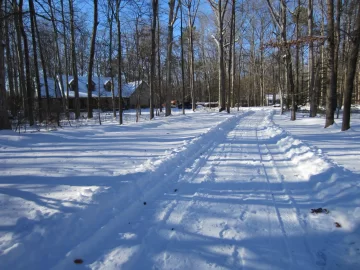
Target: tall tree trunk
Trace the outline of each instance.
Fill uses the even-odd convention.
[[[122,125],[123,123],[123,112],[122,91],[122,54],[121,33],[121,27],[120,14],[120,10],[121,0],[116,0],[116,12],[115,19],[116,17],[117,28],[118,56],[117,61],[118,59],[118,80],[119,110],[119,124]]]
[[[161,68],[161,58],[160,51],[161,53],[160,47],[161,49],[160,38],[160,27],[159,16],[157,16],[157,42],[158,46],[157,53],[157,70],[158,76],[157,74],[158,80],[158,84],[159,102],[159,109],[161,113],[163,109],[162,104],[163,99],[162,96],[162,87]]]
[[[14,73],[14,63],[12,55],[12,51],[10,45],[10,38],[11,36],[9,30],[9,19],[6,20],[1,22],[0,23],[1,24],[2,22],[4,27],[5,25],[4,31],[6,32],[0,32],[2,37],[6,37],[5,48],[6,46],[6,62],[8,77],[9,88],[10,98],[10,103],[7,101],[8,108],[10,109],[12,117],[13,116],[15,116],[16,112],[14,104],[16,93],[15,95],[14,78],[15,80]],[[2,20],[1,18],[2,14],[6,14],[8,9],[7,6],[8,1],[5,1],[4,9],[1,15],[1,12],[0,15],[0,20]],[[2,42],[0,38],[0,45],[1,43]],[[0,24],[0,29],[2,29],[1,26]],[[2,8],[1,5],[0,8]]]
[[[313,41],[310,40],[309,45],[308,63],[309,83],[309,88],[310,110],[310,117],[315,117],[317,113],[316,95],[315,86],[315,80],[314,59],[314,46]],[[308,35],[311,39],[313,35],[313,0],[308,0]]]
[[[42,67],[44,83],[45,92],[46,100],[46,119],[48,119],[50,115],[50,99],[48,82],[47,77],[47,70],[46,63],[43,51],[43,47],[41,42],[40,35],[36,21],[35,22],[35,26],[36,34],[38,41],[39,50],[41,63]]]
[[[180,20],[180,25],[181,51],[181,67],[182,85],[181,98],[182,110],[182,114],[185,114],[185,105],[184,107],[185,99],[185,81],[184,62],[184,53],[183,34],[183,14],[182,10],[183,8],[181,4],[180,11],[180,15],[181,13]],[[205,71],[205,75],[206,77],[206,73]]]
[[[176,15],[174,11],[175,9],[175,0],[169,0],[169,10],[168,27],[167,48],[166,69],[166,105],[165,116],[167,116],[171,115],[171,97],[172,81],[171,77],[172,69],[172,56],[173,34],[173,26],[176,19]]]
[[[233,0],[232,5],[232,14],[231,18],[232,18],[231,28],[232,38],[232,42],[231,67],[231,83],[230,87],[231,99],[231,107],[234,107],[234,97],[235,77],[235,64],[236,66],[235,59],[235,26],[236,28],[235,8],[236,0]]]
[[[287,18],[286,14],[287,10],[286,0],[281,0],[280,3],[281,14],[280,15],[276,13],[270,1],[271,0],[267,0],[268,5],[275,24],[277,25],[280,30],[280,34],[283,44],[283,50],[285,54],[284,56],[285,60],[287,77],[290,88],[291,100],[292,107],[291,116],[292,121],[296,120],[295,97],[295,89],[293,72],[291,56],[290,46],[287,42]]]
[[[63,109],[66,113],[68,110],[66,106],[67,104],[65,100],[65,96],[63,79],[62,72],[63,72],[62,65],[62,60],[60,55],[60,51],[58,41],[58,30],[56,24],[56,19],[54,13],[53,7],[52,0],[48,0],[49,10],[50,8],[51,20],[52,24],[54,33],[55,41],[55,51],[57,61],[57,65],[58,69],[57,72],[59,74],[59,78],[61,91],[62,97],[61,97],[63,108]],[[31,1],[33,0],[28,0]]]
[[[15,13],[15,26],[16,30],[17,48],[18,69],[20,92],[22,99],[22,106],[24,113],[25,118],[27,115],[28,109],[28,105],[26,97],[26,86],[25,81],[26,83],[25,75],[24,66],[24,55],[22,47],[21,29],[20,24],[20,20],[21,20],[19,8],[16,0],[13,0],[13,9]]]
[[[109,26],[109,54],[108,61],[109,69],[111,80],[111,85],[112,103],[113,117],[116,118],[116,103],[115,96],[114,77],[112,64],[113,46],[113,25],[114,13],[112,0],[108,0],[108,5],[109,9],[107,14],[107,18]]]
[[[66,98],[66,110],[67,108],[66,115],[69,120],[69,82],[68,78],[69,70],[68,51],[67,45],[66,24],[65,17],[64,4],[63,0],[60,0],[61,8],[61,14],[63,27],[62,28],[63,39],[64,47],[65,67],[65,74]],[[60,83],[62,86],[63,87],[64,86],[62,78],[62,74],[60,74]],[[63,88],[62,93],[65,93],[65,89],[64,90]]]
[[[335,27],[336,25],[335,32],[336,37],[334,40],[335,44],[334,55],[335,56],[334,61],[335,83],[334,81],[335,87],[336,88],[332,88],[333,94],[332,93],[333,99],[333,107],[334,113],[338,106],[337,99],[338,99],[337,94],[338,71],[339,61],[339,51],[341,39],[340,30],[342,4],[342,0],[337,0],[336,17],[336,22]]]
[[[193,32],[194,24],[198,6],[199,6],[199,0],[197,0],[197,3],[193,3],[193,0],[187,0],[188,18],[188,32],[189,30],[188,38],[188,46],[189,68],[189,73],[190,91],[192,103],[192,110],[195,111],[196,107],[195,94],[194,83],[195,85],[194,78],[194,51]],[[193,6],[194,8],[195,6],[195,11],[193,14],[191,10]]]
[[[92,80],[94,61],[95,49],[95,45],[97,29],[98,23],[99,25],[98,18],[98,0],[93,0],[94,6],[94,18],[92,34],[90,51],[90,55],[88,71],[88,89],[87,106],[88,118],[93,118],[92,101],[93,82]]]
[[[356,21],[354,35],[351,39],[350,53],[347,65],[347,69],[348,73],[346,79],[345,91],[344,96],[344,107],[343,114],[342,131],[348,130],[350,127],[350,117],[351,103],[354,86],[354,82],[356,71],[358,57],[359,53],[360,41],[360,7],[358,6],[357,18]]]
[[[9,121],[7,109],[6,89],[5,86],[5,65],[4,61],[5,49],[5,44],[4,40],[3,40],[5,36],[4,29],[4,22],[3,18],[5,12],[3,8],[3,0],[0,0],[0,130],[5,129],[11,129],[10,121]]]
[[[296,73],[296,77],[295,96],[296,104],[300,103],[299,102],[300,84],[299,76],[300,78],[300,47],[298,43],[296,45],[296,54],[295,52],[296,63],[295,67]],[[300,29],[299,20],[300,14],[301,2],[302,1],[298,0],[296,19],[296,40],[299,40],[300,36]]]
[[[219,112],[226,110],[226,75],[224,57],[224,22],[225,14],[229,0],[218,0],[217,2],[213,0],[208,0],[216,16],[217,22],[217,38],[213,37],[217,45],[218,52],[219,86]]]
[[[156,69],[155,71],[156,65],[156,27],[158,12],[158,0],[152,0],[152,6],[153,12],[152,17],[151,38],[151,67],[150,88],[150,119],[154,119],[154,106],[153,101],[154,103],[155,85],[155,77]],[[159,48],[157,49],[160,49],[160,45],[159,43]]]
[[[330,84],[327,90],[326,101],[326,117],[325,128],[329,127],[329,126],[333,125],[334,121],[334,93],[336,93],[336,83],[335,60],[335,51],[334,28],[334,5],[333,0],[327,0],[327,16],[328,40],[328,63],[330,70]]]
[[[26,78],[26,82],[27,104],[28,104],[27,109],[28,109],[27,114],[30,126],[34,125],[34,121],[33,108],[34,102],[33,104],[34,93],[32,85],[31,73],[30,68],[30,58],[28,42],[26,33],[24,27],[23,17],[22,14],[23,0],[19,0],[19,20],[22,38],[23,38],[24,46],[25,69]]]
[[[73,1],[75,0],[69,0],[70,20],[71,43],[72,66],[73,78],[74,82],[74,86],[73,90],[75,94],[74,104],[75,106],[75,118],[79,120],[80,114],[79,91],[78,86],[79,86],[78,79],[77,63],[76,48],[75,41],[76,43],[75,36],[75,29],[74,12]]]
[[[36,33],[35,28],[36,30],[36,16],[35,11],[34,4],[32,0],[29,0],[30,13],[31,27],[32,40],[33,54],[34,60],[35,76],[35,80],[37,92],[38,106],[38,120],[40,124],[42,121],[42,101],[41,103],[42,97],[41,92],[40,77],[38,63],[37,50]]]
[[[231,98],[233,94],[233,90],[232,85],[233,85],[232,76],[232,68],[234,64],[233,62],[234,58],[233,57],[234,37],[234,26],[235,6],[235,0],[232,0],[231,18],[230,21],[230,31],[229,50],[228,69],[228,78],[229,78],[228,82],[228,86],[229,92],[227,96],[227,112],[230,113],[230,106]]]

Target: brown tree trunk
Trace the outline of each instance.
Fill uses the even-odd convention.
[[[169,0],[169,12],[168,27],[167,48],[166,69],[166,101],[165,116],[167,116],[171,115],[171,93],[172,85],[171,87],[172,80],[171,76],[172,70],[172,56],[173,34],[173,26],[176,18],[175,9],[175,0]]]
[[[32,85],[31,73],[30,68],[30,59],[28,42],[26,32],[25,32],[23,19],[22,12],[23,0],[19,0],[19,20],[22,38],[23,38],[24,46],[25,69],[26,79],[26,90],[27,96],[26,94],[27,100],[27,114],[30,126],[34,125],[34,121],[33,108],[34,102],[33,104],[34,93]]]
[[[59,46],[58,39],[58,30],[56,24],[56,19],[54,13],[54,8],[51,0],[48,0],[48,3],[51,16],[51,20],[53,28],[55,40],[55,51],[57,62],[57,72],[59,76],[58,78],[60,82],[60,86],[62,94],[61,100],[62,100],[63,109],[66,113],[68,111],[67,104],[65,100],[65,96],[63,79],[62,74],[63,70],[62,67],[62,59],[61,59]],[[33,0],[28,0],[31,1]]]
[[[68,82],[69,66],[68,56],[67,41],[65,15],[64,9],[64,5],[63,0],[60,0],[61,8],[61,14],[63,27],[62,30],[64,46],[65,67],[65,75],[66,99],[66,110],[67,108],[66,115],[69,120],[69,84]],[[60,82],[62,85],[63,88],[64,86],[62,78],[62,74],[60,74]],[[65,93],[65,89],[63,89],[62,91],[63,95]]]
[[[358,57],[359,53],[360,41],[360,7],[358,7],[357,18],[355,26],[354,36],[351,39],[351,44],[350,53],[347,65],[347,69],[348,73],[346,77],[345,91],[344,96],[344,107],[343,114],[342,131],[348,130],[350,127],[350,117],[351,103],[354,86],[354,82],[356,71]]]
[[[335,51],[334,28],[334,5],[333,0],[327,0],[327,6],[328,38],[328,63],[330,70],[329,77],[330,75],[330,84],[327,90],[326,101],[326,117],[325,128],[329,127],[329,126],[333,125],[334,121],[334,93],[336,93],[336,84],[335,61]]]
[[[6,37],[6,61],[8,77],[9,88],[10,98],[10,104],[7,100],[9,110],[10,109],[12,117],[16,115],[15,105],[14,107],[15,98],[16,94],[15,95],[14,78],[14,63],[12,55],[12,51],[10,45],[10,38],[11,36],[9,30],[9,21],[8,19],[3,22],[5,26],[5,30],[4,34],[1,34],[2,37]],[[8,1],[5,1],[5,4],[3,13],[4,15],[7,11],[7,5]],[[0,13],[0,17],[2,16]]]
[[[14,18],[16,31],[17,47],[18,71],[19,79],[20,93],[22,100],[22,108],[25,117],[27,116],[28,108],[28,104],[26,98],[26,87],[25,83],[26,81],[25,77],[24,64],[24,55],[22,47],[21,29],[20,25],[20,21],[21,19],[19,9],[16,1],[14,0],[13,1],[13,9],[15,13],[15,20]]]
[[[92,80],[94,61],[95,49],[95,45],[97,29],[98,23],[99,25],[98,18],[98,0],[93,0],[94,6],[94,18],[92,34],[90,51],[90,55],[88,71],[88,89],[87,106],[88,118],[93,118],[92,101],[93,82]],[[99,113],[100,115],[100,110]]]
[[[33,52],[34,61],[35,75],[35,80],[37,92],[38,106],[38,120],[40,124],[42,121],[42,102],[41,104],[42,97],[41,92],[40,77],[38,63],[37,51],[36,32],[36,16],[35,11],[34,4],[32,0],[29,0],[30,15],[31,25],[32,42]]]
[[[150,119],[154,119],[154,103],[153,105],[154,100],[155,88],[155,75],[156,69],[155,71],[156,65],[156,27],[158,12],[158,0],[152,0],[152,6],[153,12],[152,17],[151,38],[151,67],[150,88]]]
[[[4,13],[3,6],[3,0],[0,0],[0,130],[5,129],[11,129],[10,121],[9,121],[7,109],[6,89],[5,86],[5,65],[4,61],[5,47],[5,43],[3,39],[5,37],[4,30],[4,23],[3,16],[5,12]]]
[[[218,54],[219,88],[219,112],[226,110],[226,75],[224,57],[224,20],[225,16],[226,8],[228,4],[229,0],[218,0],[217,2],[213,0],[208,0],[216,16],[217,22],[217,38],[213,37],[216,43],[218,48]]]
[[[121,33],[121,27],[120,14],[120,10],[121,0],[116,0],[116,13],[115,17],[116,17],[117,28],[118,54],[117,58],[118,62],[118,83],[119,113],[119,124],[122,125],[123,123],[123,112],[122,91],[122,54]]]
[[[316,95],[315,86],[315,81],[314,60],[314,46],[312,41],[310,41],[309,46],[308,64],[309,82],[309,88],[310,110],[310,117],[315,117],[317,113]],[[313,35],[313,0],[308,0],[308,36],[311,38]]]
[[[35,22],[35,26],[36,34],[38,41],[39,50],[42,67],[44,83],[45,92],[46,100],[46,118],[48,119],[50,115],[50,101],[49,88],[47,78],[47,69],[45,59],[42,48],[43,48],[42,45],[40,37],[40,35],[36,21]]]
[[[160,46],[161,48],[160,39],[160,27],[159,16],[157,16],[157,42],[158,46],[157,55],[157,61],[158,85],[159,103],[159,109],[161,113],[163,109],[162,104],[163,99],[162,96],[162,87],[161,68],[161,63]]]
[[[75,0],[69,0],[70,20],[71,43],[72,66],[73,77],[74,81],[74,88],[73,90],[75,94],[75,98],[74,102],[75,106],[75,118],[79,120],[80,114],[79,93],[78,87],[78,83],[77,60],[76,50],[75,43],[76,42],[75,37],[75,29],[74,12],[73,1]]]
[[[180,15],[180,26],[181,44],[181,67],[182,85],[181,98],[182,110],[182,114],[185,114],[185,105],[184,107],[185,99],[185,81],[184,62],[184,56],[183,31],[183,18],[182,5],[180,8],[181,17]],[[206,72],[205,75],[206,77]]]
[[[232,66],[234,65],[233,61],[233,57],[234,37],[234,27],[235,7],[235,0],[232,0],[231,18],[230,21],[230,31],[229,50],[228,69],[228,78],[229,78],[228,82],[228,86],[229,92],[227,96],[227,104],[226,108],[228,113],[230,113],[230,106],[231,98],[233,94],[233,90],[232,85],[233,87],[232,72]]]

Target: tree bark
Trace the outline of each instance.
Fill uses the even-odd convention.
[[[156,28],[158,12],[158,0],[152,0],[152,6],[153,12],[152,17],[151,38],[151,67],[150,88],[150,120],[154,118],[154,103],[153,105],[154,100],[155,88],[156,58]]]
[[[309,88],[308,93],[309,91],[310,109],[310,117],[315,117],[317,113],[316,95],[315,86],[315,81],[314,60],[314,46],[313,41],[310,40],[309,45],[308,65],[309,81]],[[313,0],[308,0],[308,36],[311,38],[313,35]]]
[[[24,27],[23,17],[22,14],[23,0],[19,0],[19,21],[21,32],[22,37],[24,44],[24,51],[25,65],[26,85],[27,108],[27,114],[30,126],[34,125],[33,103],[34,93],[32,85],[31,73],[30,68],[30,58],[28,42],[26,33]]]
[[[5,43],[3,39],[5,37],[4,30],[4,23],[3,16],[5,12],[3,9],[3,0],[0,0],[0,130],[5,129],[11,129],[10,121],[9,121],[7,109],[6,89],[5,86],[5,65],[4,61],[5,47]]]
[[[98,22],[98,0],[93,0],[94,6],[94,18],[92,34],[90,51],[90,55],[88,71],[88,89],[87,106],[88,118],[93,118],[92,101],[93,82],[92,79],[94,62],[95,50],[95,45]],[[100,93],[100,88],[99,91]],[[100,110],[99,113],[100,115]]]
[[[180,25],[181,51],[181,67],[182,85],[181,97],[182,109],[182,114],[185,114],[185,108],[184,104],[185,100],[185,81],[184,62],[184,56],[183,32],[183,17],[182,6],[181,4],[180,11],[180,15],[181,13],[180,20]]]
[[[336,84],[335,61],[335,51],[334,28],[334,5],[333,0],[327,0],[327,18],[328,26],[327,24],[328,32],[328,57],[329,57],[328,61],[328,65],[330,69],[329,78],[330,76],[330,84],[327,89],[326,102],[326,117],[325,128],[329,127],[329,126],[333,125],[334,121],[334,93],[336,93]]]
[[[79,120],[80,114],[79,93],[78,86],[78,82],[77,61],[76,48],[75,41],[76,43],[75,36],[75,29],[74,12],[73,1],[75,0],[69,0],[70,20],[71,43],[72,61],[72,70],[73,74],[74,86],[75,86],[73,90],[75,94],[75,98],[74,102],[75,106],[75,118]]]
[[[15,79],[14,74],[15,73],[14,68],[14,61],[12,55],[12,51],[10,45],[10,38],[11,36],[9,30],[9,20],[6,20],[2,22],[4,27],[5,24],[4,32],[0,32],[2,37],[6,37],[5,47],[6,47],[6,61],[8,77],[9,88],[10,98],[10,103],[6,100],[9,109],[10,109],[12,117],[16,115],[16,112],[14,104],[16,95],[15,93],[14,80]],[[7,5],[8,1],[5,1],[4,9],[2,13],[2,14],[6,14],[7,12]],[[0,17],[2,16],[0,12]],[[0,40],[0,45],[1,43],[1,38]],[[0,20],[2,20],[1,17]]]
[[[229,0],[218,0],[217,2],[214,0],[208,0],[216,16],[217,22],[217,32],[218,30],[217,38],[213,37],[216,43],[218,48],[218,58],[219,80],[219,112],[226,110],[226,76],[224,58],[224,19],[226,10]]]
[[[351,46],[350,53],[348,61],[347,68],[348,73],[346,79],[344,98],[343,120],[342,125],[342,131],[348,130],[350,127],[351,103],[354,86],[354,81],[355,77],[358,58],[359,53],[360,41],[360,7],[358,7],[357,18],[355,25],[356,29],[353,33],[354,36],[350,39],[351,41]]]
[[[20,12],[16,1],[14,0],[13,1],[13,9],[15,13],[15,19],[14,17],[16,31],[17,47],[18,70],[19,79],[20,93],[22,100],[22,109],[25,117],[27,116],[28,108],[28,104],[26,101],[26,87],[25,83],[26,81],[25,77],[24,64],[24,55],[22,47],[21,29],[20,24]]]
[[[36,16],[35,11],[34,4],[32,0],[29,0],[30,15],[31,25],[32,44],[33,50],[34,63],[35,73],[35,80],[37,92],[38,108],[38,120],[40,124],[42,121],[42,101],[41,103],[42,98],[41,91],[40,78],[37,53],[36,31]]]
[[[162,96],[162,87],[161,68],[161,58],[160,51],[161,46],[160,41],[160,27],[159,16],[157,16],[157,47],[158,45],[157,54],[157,70],[158,76],[157,74],[158,80],[158,84],[159,102],[159,109],[161,113],[163,109],[162,104],[163,99]]]
[[[173,34],[173,26],[176,19],[175,4],[175,0],[169,0],[169,10],[168,27],[167,48],[166,69],[166,101],[165,116],[167,116],[171,115],[171,98],[172,80],[171,76],[172,70],[172,56]]]
[[[121,33],[121,27],[120,14],[120,10],[121,0],[116,0],[116,16],[115,14],[117,26],[118,56],[117,58],[118,62],[118,83],[119,113],[119,124],[122,125],[123,123],[123,112],[122,91],[122,54]]]

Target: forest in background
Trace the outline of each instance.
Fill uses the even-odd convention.
[[[150,118],[154,118],[154,111],[162,111],[164,103],[166,116],[171,115],[171,100],[177,100],[180,104],[191,103],[192,109],[196,110],[196,102],[218,102],[220,111],[230,111],[230,107],[251,106],[268,106],[269,94],[274,102],[279,97],[281,109],[291,110],[291,120],[296,120],[296,109],[300,106],[309,104],[309,117],[315,117],[320,111],[326,115],[325,127],[331,126],[339,109],[343,108],[343,118],[342,131],[350,128],[351,104],[360,103],[360,73],[356,72],[360,39],[360,4],[358,0],[256,0],[252,1],[234,0],[99,0],[89,1],[67,0],[0,0],[0,129],[11,129],[11,119],[21,119],[31,125],[52,119],[53,115],[70,117],[69,91],[74,91],[74,113],[77,120],[80,116],[79,95],[77,87],[69,89],[68,75],[77,80],[78,76],[88,76],[88,85],[92,85],[92,76],[104,76],[116,79],[124,77],[126,81],[145,81],[150,87]],[[119,112],[119,124],[123,123],[122,80],[116,80],[118,92],[112,91],[112,109],[114,117]],[[46,79],[58,77],[62,93],[60,99],[50,96]],[[88,91],[87,118],[93,118],[92,91],[90,86]],[[45,97],[39,93],[41,87],[45,88]]]

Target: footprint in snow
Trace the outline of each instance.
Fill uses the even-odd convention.
[[[326,264],[327,258],[325,254],[321,251],[318,251],[316,254],[316,265],[321,266],[325,266]]]

